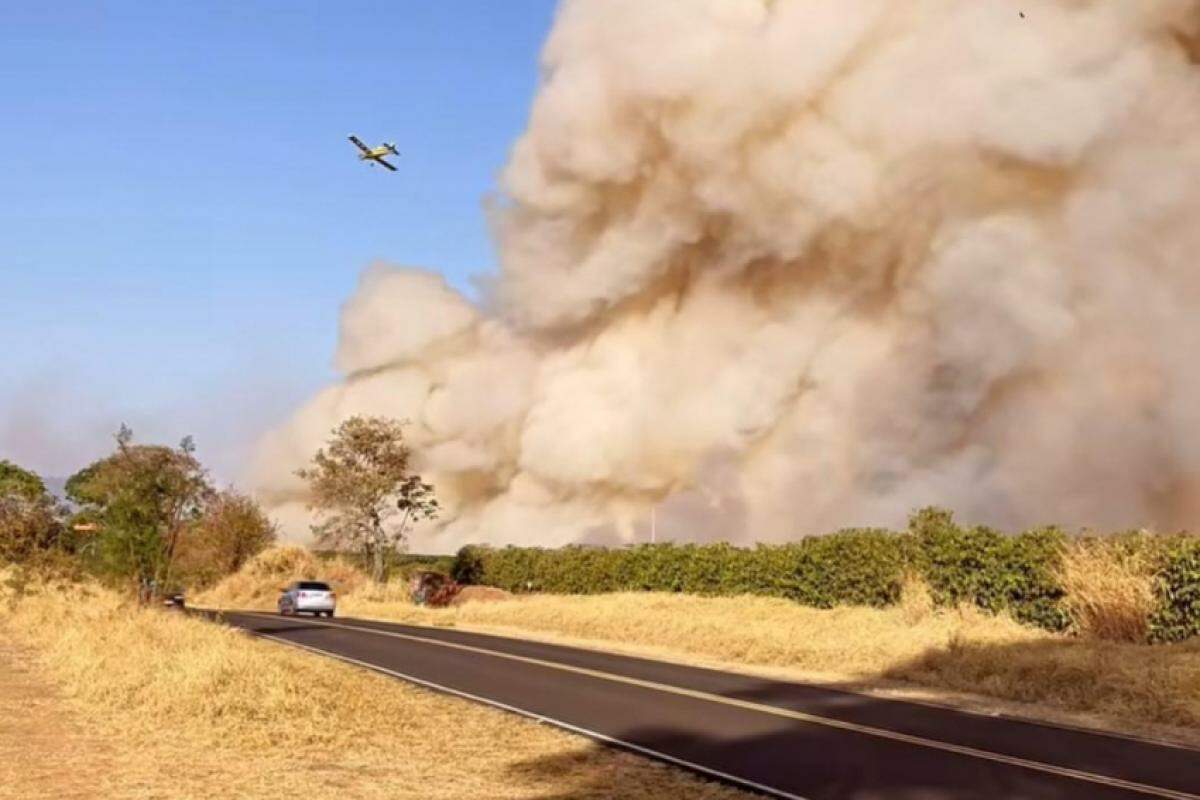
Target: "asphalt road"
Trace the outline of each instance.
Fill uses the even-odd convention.
[[[506,709],[772,796],[813,800],[924,800],[1005,798],[1102,800],[1158,798],[1200,800],[1200,751],[1134,739],[969,713],[817,687],[586,650],[466,632],[351,619],[319,620],[250,612],[220,613],[219,618],[254,635],[316,651],[438,690]]]

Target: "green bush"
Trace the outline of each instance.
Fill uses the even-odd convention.
[[[483,555],[478,547],[469,545],[461,548],[454,558],[449,573],[457,583],[464,585],[477,584],[481,582],[485,574]]]
[[[1063,604],[1065,590],[1059,577],[1063,553],[1067,543],[1066,535],[1056,527],[1046,527],[1031,530],[1007,539],[1003,552],[1004,556],[1001,566],[1003,605],[1020,621],[1054,631],[1066,630],[1070,623],[1070,618]]]
[[[642,544],[616,550],[578,545],[558,549],[464,546],[450,571],[460,583],[489,584],[517,593],[593,594],[620,591],[663,591],[712,596],[757,595],[778,597],[819,608],[847,605],[888,606],[899,600],[905,576],[913,573],[926,580],[936,603],[945,607],[968,602],[994,613],[1006,611],[1022,622],[1057,632],[1069,626],[1059,574],[1068,537],[1056,527],[1036,528],[1014,536],[985,527],[960,527],[948,511],[929,507],[914,514],[905,533],[874,529],[846,530],[784,544],[741,548],[726,544]],[[1200,633],[1200,541],[1190,537],[1155,537],[1154,543],[1138,545],[1161,550],[1161,607],[1153,623],[1156,640],[1176,640]]]
[[[924,509],[911,516],[909,530],[916,541],[915,560],[917,572],[927,581],[936,604],[947,605],[969,602],[994,613],[1007,610],[1019,620],[1053,630],[1063,630],[1069,621],[1061,602],[1064,592],[1057,576],[1066,539],[1062,532],[1052,527],[1036,529],[1012,537],[986,527],[963,528],[957,525],[949,512],[939,509]]]
[[[1151,619],[1150,638],[1158,642],[1177,642],[1200,634],[1200,539],[1178,537],[1165,555],[1158,577],[1157,588],[1159,607]]]

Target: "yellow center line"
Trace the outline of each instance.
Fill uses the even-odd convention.
[[[314,619],[310,623],[326,627],[383,636],[498,658],[646,689],[724,705],[826,727],[909,744],[1125,790],[1150,796],[1180,800],[1200,800],[1200,795],[1159,787],[970,747],[793,710],[637,678],[469,645],[397,632],[342,623],[322,622]],[[278,620],[278,616],[256,612],[235,612],[240,614]]]

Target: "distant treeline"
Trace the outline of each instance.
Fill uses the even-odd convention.
[[[1067,549],[1101,541],[1046,527],[1011,536],[986,527],[960,527],[948,511],[931,508],[913,514],[906,532],[857,528],[783,544],[741,548],[722,543],[705,545],[645,544],[620,549],[574,546],[558,549],[470,546],[461,549],[454,560],[451,573],[460,582],[495,586],[514,592],[589,594],[623,591],[683,592],[709,596],[758,595],[784,598],[819,609],[845,605],[889,606],[899,601],[906,580],[917,576],[926,583],[936,604],[947,606],[968,602],[992,612],[1009,611],[1017,620],[1051,630],[1065,630],[1071,626],[1061,565]],[[1156,602],[1149,623],[1149,638],[1154,641],[1178,641],[1200,633],[1200,538],[1184,534],[1152,535],[1137,533],[1104,538],[1106,552],[1136,556],[1152,573]]]
[[[132,430],[123,424],[114,437],[115,451],[77,471],[53,492],[37,474],[0,458],[0,569],[11,563],[25,569],[81,577],[85,574],[134,591],[143,602],[186,590],[203,589],[234,573],[277,539],[277,528],[252,496],[215,486],[188,436],[175,447],[135,442]],[[311,530],[320,546],[353,551],[355,563],[378,583],[387,582],[389,566],[449,570],[452,559],[402,554],[407,529],[415,522],[434,519],[440,509],[432,487],[409,469],[410,451],[404,440],[404,423],[386,418],[353,416],[343,421],[297,476],[306,482],[315,519]]]
[[[389,573],[405,575],[416,570],[425,570],[448,574],[452,571],[455,560],[455,555],[418,554],[399,552],[392,552],[387,554]],[[365,572],[370,570],[370,558],[359,551],[313,550],[316,556],[324,561],[342,560]]]
[[[79,470],[53,492],[36,473],[0,459],[0,567],[9,564],[76,577],[88,575],[137,592],[143,600],[189,588],[204,587],[235,571],[276,540],[276,528],[253,498],[230,488],[216,488],[195,453],[194,443],[187,437],[176,447],[135,443],[132,431],[123,425],[115,437],[115,451]]]

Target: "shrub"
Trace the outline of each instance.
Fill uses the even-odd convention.
[[[1058,529],[1050,527],[1031,530],[1016,536],[1009,536],[983,526],[968,528],[958,526],[949,511],[929,508],[913,514],[908,528],[914,538],[916,567],[929,586],[935,602],[941,606],[969,602],[994,613],[1007,609],[1019,620],[1053,630],[1061,630],[1068,625],[1068,616],[1061,602],[1065,593],[1058,577],[1065,537]]]
[[[837,605],[864,605],[881,607],[893,604],[900,598],[909,559],[907,538],[880,530],[846,530],[824,537],[810,537],[798,543],[802,554],[796,573],[799,582],[796,593],[784,595],[801,602],[819,607],[831,607]]]
[[[1200,634],[1200,539],[1178,537],[1170,546],[1158,575],[1156,590],[1158,606],[1150,622],[1150,636],[1153,641],[1164,642],[1180,641]]]
[[[226,575],[234,574],[253,557],[271,546],[277,538],[277,528],[253,498],[230,489],[214,494],[198,518],[191,523],[185,536],[180,539],[176,555],[175,573],[189,587],[208,587]]]
[[[479,583],[484,578],[484,567],[483,556],[478,547],[469,545],[461,548],[456,555],[450,570],[450,574],[457,583],[464,585],[473,585]]]
[[[5,460],[0,460],[0,562],[27,563],[43,560],[65,549],[65,531],[61,521],[62,511],[37,475]]]
[[[1070,618],[1063,601],[1067,592],[1059,577],[1062,560],[1067,540],[1062,531],[1052,526],[1027,531],[1014,537],[1007,537],[1001,550],[1002,558],[1000,563],[1002,607],[1007,609],[1020,621],[1050,630],[1061,631],[1068,627]]]

